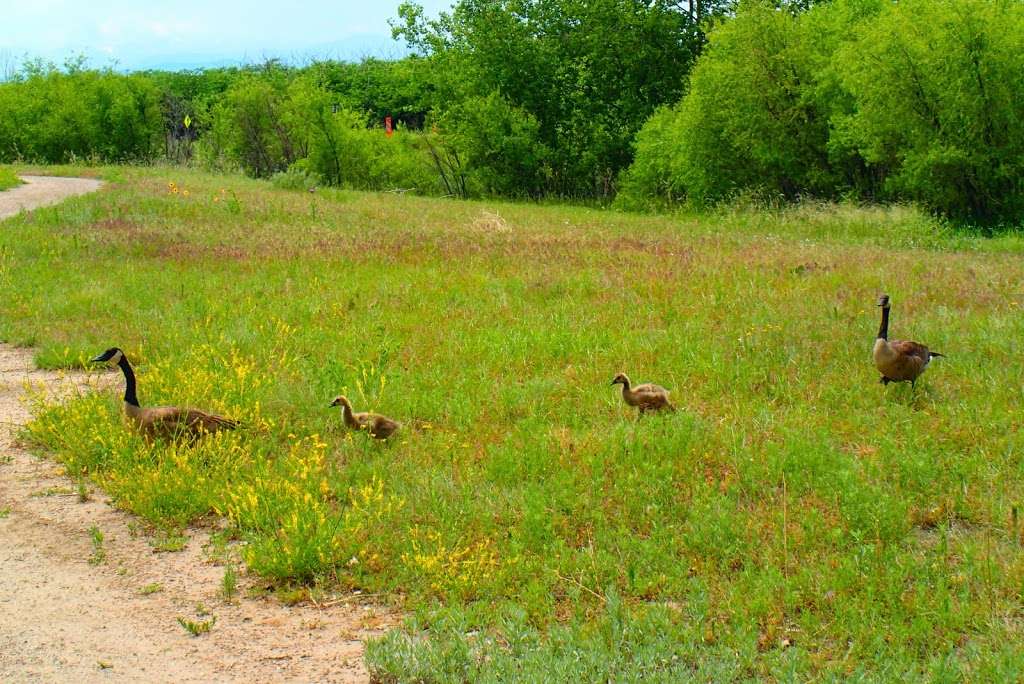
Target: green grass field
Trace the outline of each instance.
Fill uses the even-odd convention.
[[[1024,325],[1021,234],[994,239],[967,237],[903,207],[806,206],[776,211],[736,209],[703,215],[645,216],[571,207],[443,200],[341,191],[289,192],[255,181],[169,169],[104,170],[111,183],[98,193],[7,220],[0,231],[0,337],[36,348],[43,367],[75,367],[114,344],[136,361],[142,404],[191,404],[243,419],[247,429],[203,441],[196,447],[149,446],[121,424],[119,390],[40,408],[27,436],[38,448],[102,485],[120,505],[171,531],[219,515],[237,531],[249,570],[281,582],[364,589],[397,603],[411,614],[407,626],[370,645],[367,662],[379,681],[836,680],[1007,681],[1024,677],[1024,541],[1021,415]],[[942,352],[912,393],[908,385],[882,387],[870,358],[882,290],[893,296],[892,336],[919,340]],[[617,371],[671,388],[679,413],[636,420],[609,382]],[[406,423],[403,432],[385,445],[343,431],[330,399],[344,390],[360,410],[378,410]]]
[[[21,180],[15,175],[14,171],[9,168],[0,166],[0,191],[8,190],[21,184]]]

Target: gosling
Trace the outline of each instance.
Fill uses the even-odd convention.
[[[140,406],[136,392],[136,381],[133,369],[123,351],[114,346],[90,361],[94,363],[104,363],[111,367],[118,366],[125,377],[124,412],[130,425],[149,440],[160,437],[173,441],[178,440],[188,441],[196,439],[206,434],[235,429],[240,425],[238,421],[192,408],[184,408],[169,406],[144,408]]]
[[[894,382],[911,382],[912,388],[916,387],[916,380],[927,368],[932,358],[945,356],[940,353],[930,351],[927,346],[916,342],[904,340],[888,341],[888,329],[890,309],[890,296],[883,293],[876,304],[882,309],[881,325],[873,349],[873,356],[876,367],[882,375],[880,382],[884,385]]]
[[[612,385],[622,384],[622,396],[627,405],[637,407],[641,415],[649,411],[655,412],[663,410],[676,411],[676,407],[669,401],[669,392],[665,388],[655,384],[647,383],[632,387],[628,376],[624,373],[618,373],[611,382]]]
[[[397,431],[402,425],[396,421],[383,415],[367,412],[354,413],[351,404],[345,396],[341,395],[335,398],[330,406],[342,406],[344,424],[350,429],[357,431],[365,430],[376,439],[385,440]]]

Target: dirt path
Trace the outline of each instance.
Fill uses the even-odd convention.
[[[228,603],[220,594],[225,568],[211,558],[208,530],[189,530],[190,542],[182,552],[157,554],[137,519],[110,506],[101,492],[90,488],[88,501],[80,501],[75,484],[56,463],[31,456],[16,442],[17,429],[31,417],[21,399],[28,384],[41,387],[55,400],[70,393],[95,390],[99,383],[118,382],[117,376],[36,371],[31,351],[0,344],[0,682],[359,682],[369,680],[362,663],[363,639],[397,622],[395,613],[364,603],[358,595],[338,597],[321,605],[285,606],[272,599],[245,598],[248,588],[258,583],[243,574],[239,579],[239,598]],[[204,612],[217,616],[212,632],[192,638],[177,621],[178,617],[196,621],[211,619]],[[97,564],[89,563],[94,550],[90,529],[102,531],[105,560]]]
[[[69,197],[85,194],[96,190],[103,185],[101,181],[91,179],[41,176],[21,176],[24,184],[0,193],[0,220],[18,213],[23,209],[28,210],[57,203]]]

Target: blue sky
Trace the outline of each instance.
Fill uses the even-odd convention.
[[[181,0],[157,3],[135,0],[4,0],[0,16],[0,60],[21,60],[22,56],[41,57],[59,62],[72,54],[85,53],[95,67],[115,64],[118,69],[159,68],[180,68],[257,61],[273,56],[299,62],[312,57],[357,59],[363,56],[396,57],[405,53],[404,44],[391,41],[388,19],[396,17],[399,0],[380,3],[339,0],[301,0],[297,2],[258,0]],[[419,0],[431,16],[449,8],[454,0]]]

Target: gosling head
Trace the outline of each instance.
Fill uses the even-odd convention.
[[[118,347],[111,347],[101,354],[89,360],[92,363],[104,363],[111,367],[117,366],[125,355]]]
[[[339,395],[334,399],[330,405],[331,407],[340,406],[345,406],[351,408],[349,400],[343,395]]]
[[[890,308],[890,298],[888,294],[883,294],[878,298],[877,306],[887,309]]]
[[[611,385],[619,384],[623,384],[625,385],[629,383],[629,380],[625,373],[618,373],[614,378],[611,383]]]

